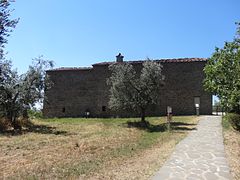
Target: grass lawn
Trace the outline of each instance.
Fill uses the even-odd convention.
[[[9,134],[0,134],[0,177],[10,179],[105,179],[148,179],[155,172],[159,169],[172,152],[176,144],[186,136],[188,132],[194,129],[199,118],[192,116],[181,116],[179,117],[173,117],[173,128],[172,132],[168,132],[165,127],[166,117],[156,118],[147,118],[151,125],[148,129],[144,129],[137,127],[129,127],[128,121],[134,122],[140,119],[135,118],[101,119],[68,118],[58,119],[44,119],[32,120],[35,125],[32,129],[24,131],[22,135],[13,136]]]
[[[233,177],[235,180],[239,180],[240,178],[240,132],[237,131],[232,128],[226,117],[224,117],[222,122],[223,126],[223,130],[224,140],[225,149],[227,157]]]

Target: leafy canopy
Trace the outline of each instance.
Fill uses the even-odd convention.
[[[15,27],[19,20],[20,19],[10,19],[12,10],[9,10],[10,2],[14,2],[10,0],[0,0],[0,59],[2,59],[3,55],[3,50],[5,46],[3,45],[7,44],[7,38]]]
[[[110,86],[110,96],[109,105],[110,109],[117,110],[129,110],[129,109],[141,112],[142,120],[144,120],[145,112],[149,105],[156,104],[159,96],[160,87],[163,85],[164,76],[162,74],[162,67],[159,63],[152,61],[148,60],[143,63],[143,67],[140,74],[136,72],[132,65],[128,63],[116,63],[108,67],[112,73],[111,77],[107,81]]]
[[[224,48],[216,48],[211,58],[209,58],[208,63],[204,69],[206,76],[204,83],[205,88],[213,93],[219,97],[222,105],[226,108],[233,111],[239,112],[240,100],[240,24],[237,22],[237,33],[233,41],[234,42],[225,42]]]
[[[0,116],[5,117],[12,125],[14,128],[16,125],[16,121],[20,116],[26,118],[27,118],[27,111],[31,108],[38,102],[43,100],[44,96],[44,89],[50,86],[50,82],[46,77],[45,70],[49,68],[53,67],[53,61],[45,60],[42,56],[37,58],[33,59],[33,65],[29,66],[29,70],[25,73],[19,76],[16,70],[12,69],[12,65],[11,61],[3,60],[1,61],[0,76]]]
[[[27,118],[28,116],[27,112],[35,103],[43,100],[44,90],[50,85],[49,81],[45,79],[46,77],[45,70],[49,68],[53,67],[53,62],[45,59],[41,56],[38,58],[33,59],[33,65],[29,66],[29,70],[25,73],[20,76],[17,71],[11,67],[13,62],[6,60],[4,52],[5,44],[7,44],[7,38],[15,27],[19,19],[12,19],[10,18],[12,10],[9,10],[10,2],[14,2],[11,0],[0,0],[0,118],[4,117],[15,129],[21,129],[21,125],[16,122],[20,117]]]

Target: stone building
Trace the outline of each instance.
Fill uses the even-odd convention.
[[[117,116],[121,117],[138,116],[136,113],[123,111],[121,112],[113,112],[108,108],[109,92],[110,87],[107,87],[106,80],[111,74],[107,67],[115,62],[102,62],[91,65],[93,67],[81,68],[61,68],[49,70],[47,72],[54,86],[46,92],[45,96],[47,97],[44,102],[43,113],[45,117],[81,117],[86,116],[86,112],[89,112],[89,116],[94,117],[108,117]],[[166,115],[167,106],[171,106],[174,115],[191,115],[196,114],[196,109],[195,104],[199,104],[199,108],[200,114],[212,114],[212,95],[203,89],[203,82],[204,76],[203,69],[208,59],[200,58],[180,58],[178,59],[166,59],[154,60],[161,63],[163,67],[163,74],[165,77],[165,84],[159,92],[160,96],[157,104],[147,109],[146,116],[155,116]],[[137,71],[141,71],[143,61],[129,61]],[[123,62],[123,56],[119,54],[116,61],[119,63]]]

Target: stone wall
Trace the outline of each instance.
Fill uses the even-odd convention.
[[[109,88],[106,83],[106,79],[111,75],[108,69],[108,64],[103,65],[93,65],[93,68],[89,69],[74,69],[52,70],[47,72],[54,84],[52,88],[46,92],[46,98],[43,111],[45,117],[80,117],[85,116],[85,112],[88,110],[90,112],[90,116],[95,117],[108,117],[117,116],[121,117],[138,116],[137,113],[124,111],[120,112],[112,112],[108,108],[109,92]],[[165,85],[159,93],[160,97],[157,105],[153,106],[147,110],[146,115],[149,116],[155,116],[166,115],[166,106],[171,106],[173,110],[173,115],[190,115],[195,114],[194,97],[200,97],[200,114],[212,114],[212,95],[204,91],[203,84],[204,75],[203,70],[206,62],[198,61],[200,62],[163,62],[163,73],[165,76]],[[133,63],[134,67],[140,72],[143,63]]]

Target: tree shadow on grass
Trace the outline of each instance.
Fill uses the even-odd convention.
[[[128,128],[139,128],[137,129],[145,130],[149,132],[163,132],[168,130],[168,126],[167,123],[164,123],[156,125],[150,124],[147,120],[147,123],[144,123],[140,121],[129,121],[126,123]],[[190,126],[195,126],[196,124],[180,122],[171,122],[171,130],[180,131],[189,131],[196,130],[196,128],[194,127],[187,127]]]
[[[197,128],[195,127],[188,127],[191,126],[196,126],[197,124],[190,123],[180,122],[171,122],[171,128],[174,130],[184,131],[188,131],[197,130]]]
[[[178,122],[171,122],[171,125],[176,126],[194,126],[198,124],[192,123]]]
[[[21,135],[29,133],[46,134],[62,135],[66,135],[69,133],[66,131],[60,131],[55,128],[57,127],[53,127],[45,125],[37,125],[33,123],[29,122],[21,131],[19,130],[10,129],[2,131],[0,131],[1,136],[2,135],[11,136],[11,135],[14,136]]]
[[[126,123],[128,128],[135,128],[148,131],[151,132],[163,132],[167,130],[167,127],[166,123],[160,124],[158,125],[154,125],[150,124],[147,120],[147,123],[143,123],[142,121],[129,121]]]
[[[197,130],[197,128],[193,127],[194,128],[188,127],[181,127],[171,126],[172,130],[174,130],[178,131],[176,130],[181,131],[190,131]]]
[[[36,125],[32,124],[32,125],[28,127],[25,131],[28,133],[29,132],[33,133],[46,134],[62,135],[66,135],[67,133],[67,131],[60,131],[55,128],[57,127],[46,126],[48,125]]]

